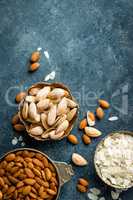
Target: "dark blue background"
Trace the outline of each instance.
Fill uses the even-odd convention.
[[[0,84],[1,88],[0,95],[0,152],[1,156],[5,152],[16,147],[21,147],[20,143],[16,146],[12,146],[11,141],[16,134],[11,125],[11,117],[17,108],[9,104],[5,95],[6,93],[11,103],[14,103],[14,97],[21,88],[25,88],[38,81],[43,80],[45,76],[53,70],[56,70],[56,80],[68,85],[79,102],[80,106],[80,111],[79,118],[72,132],[79,138],[80,144],[76,146],[71,145],[65,140],[53,143],[48,142],[40,144],[31,140],[25,136],[26,147],[34,147],[43,151],[49,155],[54,160],[70,162],[72,152],[77,152],[82,154],[89,162],[89,166],[82,168],[74,167],[75,175],[70,182],[62,188],[59,200],[79,200],[88,199],[86,194],[81,194],[76,191],[76,184],[78,177],[84,176],[90,179],[90,187],[96,186],[100,188],[107,200],[110,200],[110,190],[96,177],[93,165],[93,156],[96,145],[105,135],[115,130],[125,129],[126,130],[132,130],[132,125],[133,119],[132,115],[133,105],[132,89],[133,69],[133,0],[75,0],[25,0],[21,1],[15,0],[0,0]],[[105,98],[111,102],[112,107],[106,114],[105,118],[102,122],[98,122],[97,126],[103,133],[102,137],[93,140],[89,146],[85,146],[80,139],[82,134],[77,128],[79,121],[83,116],[87,110],[94,110],[96,106],[96,99],[100,97]],[[41,68],[35,73],[28,73],[27,68],[28,59],[32,51],[36,50],[39,46],[44,50],[48,50],[50,57],[50,64],[47,60],[42,54],[41,63]],[[123,200],[132,200],[133,190],[129,190],[121,195]],[[111,113],[118,116],[119,120],[111,123],[107,120]],[[12,90],[8,93],[10,87],[18,87]],[[120,108],[124,108],[124,113]]]

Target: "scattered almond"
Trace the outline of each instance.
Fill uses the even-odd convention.
[[[32,53],[31,57],[30,61],[31,59],[31,62],[38,62],[41,56],[40,52],[38,51],[36,51]]]
[[[77,188],[79,192],[83,193],[87,192],[87,188],[84,186],[80,184],[77,184]]]
[[[78,180],[79,184],[80,184],[86,187],[90,184],[89,183],[86,179],[82,178],[81,178]]]
[[[87,114],[87,122],[89,126],[94,126],[95,124],[95,116],[93,112],[88,111]]]
[[[80,130],[81,128],[81,130],[85,128],[87,125],[87,121],[88,120],[85,119],[81,120],[79,127]]]
[[[98,102],[101,107],[105,109],[107,109],[111,106],[110,105],[106,100],[100,99],[99,98]]]
[[[85,145],[86,144],[90,144],[91,142],[91,140],[89,136],[85,134],[83,134],[82,139]]]
[[[92,137],[98,137],[102,134],[101,131],[98,130],[98,129],[91,127],[85,127],[85,132],[87,136]]]
[[[102,108],[100,107],[99,106],[96,110],[96,115],[98,119],[103,119],[104,115],[104,112]]]
[[[15,130],[19,132],[26,130],[25,129],[24,125],[22,124],[15,124],[14,127]]]
[[[70,143],[71,141],[71,143],[76,145],[77,144],[79,143],[77,137],[74,135],[70,134],[67,138]]]
[[[76,153],[73,153],[72,156],[72,160],[75,165],[80,166],[86,166],[88,164],[87,160],[80,155]]]
[[[12,123],[13,125],[17,124],[20,120],[19,121],[19,117],[18,113],[16,114],[12,117]]]
[[[30,66],[30,69],[29,70],[33,72],[34,71],[35,71],[40,67],[40,63],[36,62],[34,64],[33,62]]]
[[[26,94],[26,92],[21,92],[17,94],[15,100],[16,98],[16,102],[19,103],[25,98]]]

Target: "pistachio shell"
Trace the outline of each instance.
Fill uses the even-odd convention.
[[[31,104],[30,102],[29,109],[29,117],[32,119],[34,119],[37,114],[37,110],[36,105],[33,101]]]
[[[30,103],[33,102],[37,101],[36,100],[35,96],[31,96],[29,95],[25,97],[25,100]]]
[[[50,108],[50,112],[49,110],[47,121],[48,125],[52,126],[55,122],[56,118],[57,107],[58,106],[54,105]]]
[[[70,121],[73,119],[76,114],[77,110],[77,108],[73,108],[67,115],[67,120]]]
[[[42,100],[37,103],[37,107],[39,111],[42,111],[48,108],[50,103],[50,100],[49,99],[46,99]]]
[[[53,99],[57,99],[63,97],[63,96],[67,96],[68,94],[69,93],[65,90],[61,88],[56,88],[54,89],[50,92],[48,96]]]
[[[37,93],[38,93],[40,89],[36,87],[34,87],[29,90],[29,94],[35,96],[33,95],[37,95]]]
[[[45,133],[45,131],[41,136],[41,138],[46,139],[49,137],[49,133]]]
[[[67,111],[67,102],[65,97],[63,98],[62,99],[59,103],[57,109],[57,115],[65,114]]]
[[[47,97],[50,92],[51,88],[48,86],[44,87],[44,88],[39,90],[36,97],[38,99],[36,100],[45,99]]]
[[[29,132],[33,135],[38,136],[43,134],[43,128],[41,126],[37,126],[35,127],[30,129]]]
[[[60,139],[64,134],[64,131],[60,132],[57,134],[55,134],[55,130],[52,134],[52,131],[49,135],[51,139],[56,140]]]
[[[44,128],[45,129],[47,130],[49,127],[47,123],[47,115],[44,113],[42,113],[41,116],[41,121]]]
[[[62,122],[66,120],[67,116],[66,114],[62,114],[64,115],[60,115],[57,119],[55,125],[56,127],[62,123]]]
[[[58,134],[60,132],[67,130],[68,126],[69,128],[69,124],[68,120],[63,121],[60,125],[59,123],[59,126],[57,127],[56,134]]]
[[[77,107],[77,103],[76,103],[72,100],[68,98],[66,98],[67,104],[68,107],[73,108]]]
[[[75,165],[80,166],[84,166],[88,164],[87,160],[80,155],[76,153],[73,153],[72,156],[72,160]]]
[[[25,121],[28,117],[28,107],[29,109],[28,104],[27,102],[24,102],[22,110],[22,115],[24,120],[25,118]]]

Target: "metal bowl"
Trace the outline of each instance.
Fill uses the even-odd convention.
[[[58,199],[60,192],[62,184],[63,185],[71,179],[71,178],[74,174],[72,167],[73,166],[66,164],[68,163],[63,162],[53,161],[51,158],[41,151],[31,148],[19,148],[12,150],[6,153],[0,158],[0,163],[8,154],[13,153],[15,153],[19,151],[23,151],[25,150],[33,152],[39,153],[48,159],[48,160],[54,167],[56,171],[57,175],[58,183],[59,183],[58,187],[58,191],[55,199],[56,200]]]
[[[103,139],[102,139],[98,145],[97,146],[95,152],[94,159],[94,163],[95,169],[97,174],[103,182],[109,186],[111,186],[113,188],[122,190],[126,190],[132,187],[133,187],[133,184],[131,184],[128,188],[124,187],[120,186],[122,187],[115,185],[114,186],[111,182],[104,180],[100,172],[99,168],[96,163],[96,156],[98,151],[100,147],[104,143],[105,139],[109,138],[108,137],[118,133],[119,134],[124,134],[133,136],[133,132],[121,130],[122,131],[117,131],[113,132],[108,135]]]
[[[69,98],[74,101],[77,105],[77,112],[73,119],[70,122],[68,129],[66,130],[64,135],[60,138],[57,140],[61,140],[68,136],[72,129],[76,120],[77,119],[79,106],[77,102],[73,96],[72,95],[68,87],[61,83],[51,83],[43,82],[40,82],[36,83],[30,87],[29,87],[27,91],[27,96],[31,88],[37,87],[42,88],[45,86],[50,86],[52,88],[61,88],[66,90],[69,94]],[[29,129],[29,123],[24,120],[21,114],[22,109],[24,101],[25,100],[22,100],[19,105],[19,117],[21,121],[24,125],[29,136],[35,139],[35,140],[42,141],[53,140],[49,138],[44,139],[40,137],[40,138],[36,136],[32,136],[34,135],[30,134]],[[49,130],[51,129],[52,131],[52,126]]]

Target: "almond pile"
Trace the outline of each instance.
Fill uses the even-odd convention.
[[[14,153],[10,153],[5,157],[4,157],[0,163],[0,199],[4,199],[17,200],[22,199],[29,200],[36,199],[41,200],[45,199],[50,200],[55,199],[58,193],[58,176],[56,172],[56,170],[52,163],[43,155],[37,152],[26,150],[22,150],[24,151],[18,151]]]
[[[53,87],[52,83],[51,85],[44,86],[44,84],[39,84],[37,87],[37,83],[35,87],[31,87],[28,91],[28,93],[24,99],[22,104],[20,106],[20,118],[23,123],[26,124],[27,130],[28,133],[33,137],[40,140],[51,139],[56,140],[60,139],[66,135],[67,135],[71,125],[73,124],[73,120],[76,116],[77,115],[78,107],[77,103],[72,99],[71,95],[66,89],[59,87]]]
[[[38,62],[40,59],[41,55],[39,51],[36,51],[32,53],[30,60],[30,65],[29,70],[33,72],[34,71],[35,71],[40,67],[40,63]]]
[[[89,182],[85,179],[83,178],[79,178],[77,186],[78,191],[83,193],[87,192],[88,186],[89,186]]]

